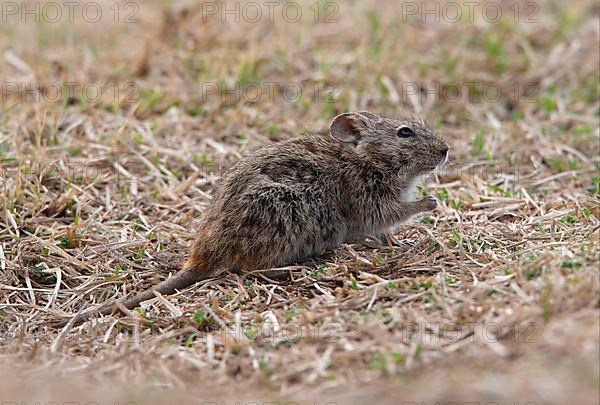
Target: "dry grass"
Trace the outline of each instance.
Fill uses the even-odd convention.
[[[143,0],[135,24],[73,22],[7,25],[0,42],[4,58],[0,71],[3,83],[80,83],[120,83],[120,96],[107,89],[100,101],[91,103],[76,95],[57,102],[22,100],[23,93],[4,95],[0,119],[1,217],[0,242],[0,357],[6,366],[0,386],[3,401],[131,401],[149,403],[178,400],[231,401],[245,399],[350,403],[446,400],[555,403],[593,403],[599,396],[599,157],[599,6],[594,1],[540,1],[536,23],[514,22],[512,14],[500,22],[402,23],[399,2],[338,2],[337,23],[313,24],[307,10],[301,22],[222,22],[212,16],[204,23],[199,4]],[[146,289],[178,269],[221,170],[255,147],[307,132],[324,133],[334,113],[365,108],[388,116],[418,112],[438,128],[452,146],[451,164],[422,190],[439,196],[440,210],[402,227],[391,242],[346,246],[308,264],[282,270],[283,279],[271,280],[258,275],[214,280],[147,303],[128,317],[111,316],[68,330],[53,330],[47,325],[102,302]],[[278,91],[255,100],[201,96],[202,84],[301,83],[304,96],[296,102],[287,102]],[[448,83],[472,83],[497,85],[504,96],[495,101],[459,96],[407,96],[403,83],[417,83],[430,90]],[[332,103],[323,88],[315,101],[311,90],[330,82],[340,89]],[[135,82],[137,103],[126,98],[126,84]]]

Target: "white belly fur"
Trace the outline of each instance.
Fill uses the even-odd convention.
[[[416,196],[417,186],[419,183],[419,178],[415,178],[410,181],[410,182],[405,189],[402,194],[402,200],[405,201],[414,201],[416,200]]]

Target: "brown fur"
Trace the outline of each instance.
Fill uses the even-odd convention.
[[[197,281],[231,272],[241,272],[278,267],[319,255],[347,241],[354,241],[367,236],[384,236],[396,225],[418,213],[435,209],[436,201],[431,195],[420,201],[411,201],[412,186],[447,158],[448,145],[420,119],[408,118],[399,120],[384,118],[368,112],[342,114],[335,118],[330,128],[332,137],[310,136],[285,141],[267,146],[242,159],[223,176],[213,200],[203,216],[189,256],[181,272],[150,290],[123,302],[125,308],[132,309],[143,301],[154,297],[153,290],[167,295]],[[109,304],[98,310],[81,314],[73,322],[79,322],[93,315],[110,313],[115,305]],[[414,136],[403,138],[397,134],[402,125],[412,129]]]

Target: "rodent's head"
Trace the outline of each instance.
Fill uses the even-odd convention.
[[[404,119],[392,119],[381,117],[369,112],[352,112],[339,115],[333,121],[330,127],[331,136],[350,147],[359,155],[375,162],[377,165],[401,174],[412,176],[428,173],[447,161],[449,148],[445,141],[421,119],[411,117]]]

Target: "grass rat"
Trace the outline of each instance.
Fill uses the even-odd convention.
[[[191,252],[181,271],[149,290],[119,303],[130,310],[144,301],[154,298],[154,291],[169,294],[189,286],[195,282],[227,273],[279,267],[313,257],[340,246],[344,241],[352,241],[369,236],[384,236],[397,225],[415,214],[435,209],[438,203],[432,195],[414,202],[414,188],[420,177],[432,171],[448,159],[448,146],[423,120],[415,118],[395,119],[384,118],[369,112],[352,112],[339,115],[331,122],[330,136],[306,136],[269,145],[242,159],[226,172],[217,188],[215,197],[203,215]],[[112,313],[115,301],[98,308],[77,315],[71,324],[78,323],[98,314],[106,315]]]

